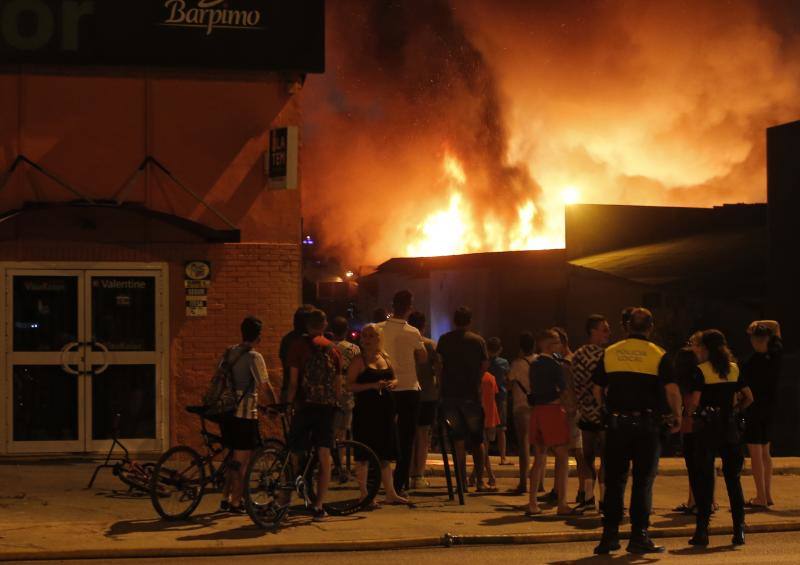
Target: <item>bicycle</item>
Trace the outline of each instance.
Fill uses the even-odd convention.
[[[172,521],[188,519],[197,508],[209,487],[221,492],[225,484],[226,473],[232,468],[232,450],[228,450],[219,465],[214,464],[219,455],[225,451],[221,436],[208,431],[203,406],[187,406],[186,411],[201,417],[201,434],[205,448],[205,455],[201,456],[195,449],[186,445],[175,446],[166,451],[155,464],[149,487],[149,491],[153,507],[162,518]],[[261,447],[283,448],[283,442],[274,438],[260,439]]]
[[[288,512],[292,492],[297,492],[307,509],[312,505],[316,497],[314,486],[318,469],[318,458],[316,448],[311,448],[300,462],[299,470],[294,468],[291,449],[285,445],[279,446],[272,444],[259,449],[249,462],[244,485],[244,503],[247,513],[256,525],[265,529],[278,528]],[[368,446],[352,440],[337,440],[331,454],[336,458],[343,449],[348,462],[340,468],[349,469],[349,459],[355,455],[367,465],[364,488],[366,495],[362,496],[362,488],[358,481],[348,476],[348,480],[330,484],[324,509],[331,515],[348,515],[370,507],[380,487],[381,479],[380,460]],[[288,404],[259,407],[262,412],[280,415],[285,437],[288,429],[287,416]]]
[[[96,466],[88,484],[86,488],[91,489],[100,470],[104,468],[110,468],[113,475],[118,477],[128,488],[131,493],[134,489],[149,494],[151,479],[155,466],[153,462],[140,463],[131,459],[128,449],[119,439],[121,414],[116,411],[112,417],[112,432],[111,436],[112,442],[104,462]],[[113,464],[109,463],[114,450],[117,446],[123,451],[123,455]]]

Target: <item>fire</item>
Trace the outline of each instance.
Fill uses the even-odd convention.
[[[454,155],[446,152],[442,162],[443,180],[448,192],[448,205],[440,210],[432,213],[414,229],[406,248],[406,255],[414,257],[454,255],[478,252],[531,250],[560,248],[564,246],[563,226],[558,221],[554,224],[545,223],[545,229],[538,232],[534,221],[541,212],[532,199],[527,199],[517,206],[516,220],[510,227],[499,218],[490,214],[482,219],[477,217],[469,202],[462,196],[468,181],[462,162]],[[563,217],[563,205],[577,202],[581,196],[577,188],[569,186],[562,193],[562,202],[548,202],[547,216]]]

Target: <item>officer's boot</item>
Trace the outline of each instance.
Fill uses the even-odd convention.
[[[745,545],[745,524],[743,520],[739,521],[734,521],[733,528],[732,545],[736,546]]]
[[[634,528],[631,533],[631,537],[627,548],[627,552],[636,554],[661,553],[665,552],[665,547],[656,545],[649,537],[647,529],[643,528]]]
[[[704,547],[709,545],[709,534],[708,529],[709,519],[698,516],[696,523],[696,529],[693,536],[688,543],[693,546],[700,546]]]
[[[604,526],[602,536],[600,542],[594,549],[594,553],[598,555],[604,555],[620,549],[619,535],[617,526]]]

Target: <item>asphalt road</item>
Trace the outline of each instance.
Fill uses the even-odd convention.
[[[800,562],[800,536],[795,532],[776,534],[761,534],[748,536],[748,545],[734,550],[729,544],[730,536],[719,536],[712,538],[711,546],[705,550],[690,548],[684,538],[672,538],[658,541],[669,549],[665,554],[640,558],[625,553],[624,548],[613,557],[597,557],[592,555],[593,543],[575,543],[503,546],[498,545],[371,552],[314,553],[283,555],[261,555],[174,559],[133,559],[103,560],[103,565],[145,565],[185,563],[195,565],[254,563],[269,565],[305,565],[311,563],[315,565],[408,565],[463,565],[467,563],[479,563],[483,565],[500,565],[538,563],[553,565],[621,563],[656,563],[715,564],[724,563],[728,565],[763,563],[779,564]],[[98,560],[58,562],[72,565],[99,565]],[[37,561],[38,564],[55,562]]]

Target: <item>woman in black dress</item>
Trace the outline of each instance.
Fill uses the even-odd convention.
[[[355,396],[352,427],[353,439],[365,444],[372,449],[381,461],[381,477],[386,497],[384,502],[390,504],[407,504],[408,500],[398,495],[394,488],[391,464],[397,457],[397,433],[394,415],[394,400],[392,392],[396,384],[394,373],[381,347],[381,334],[375,325],[370,324],[363,328],[361,336],[361,355],[354,358],[348,370],[348,386]],[[367,466],[360,460],[359,453],[355,453],[355,458],[358,463],[358,477],[363,492],[366,487]]]

